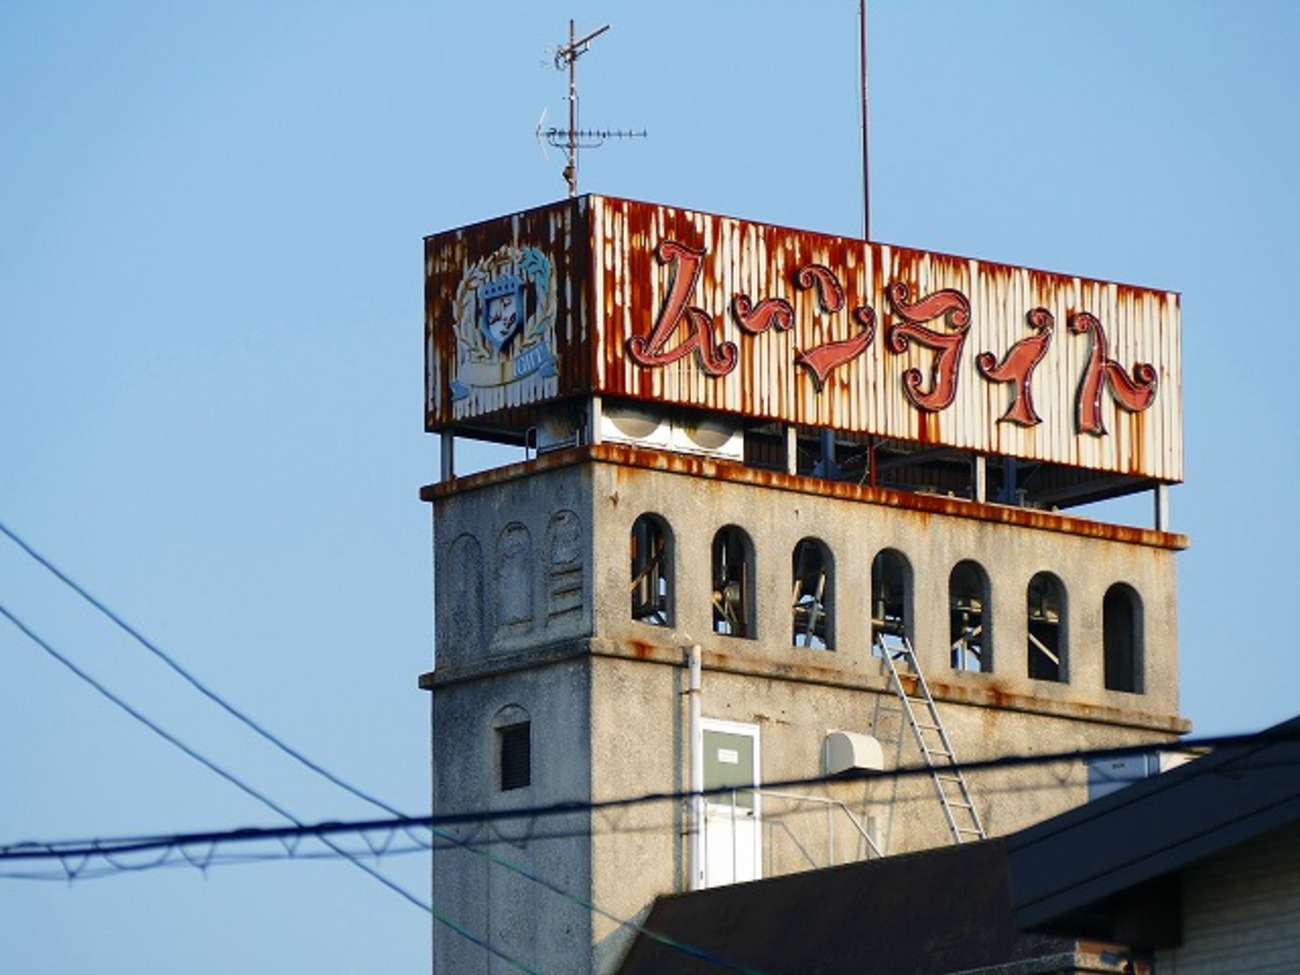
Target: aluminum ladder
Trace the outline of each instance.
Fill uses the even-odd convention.
[[[912,730],[932,779],[954,842],[958,844],[987,838],[980,818],[912,646],[906,636],[877,631],[875,639],[876,652],[884,659],[889,670],[890,680],[902,703],[902,710]],[[914,680],[913,694],[908,694],[899,670],[899,659],[905,661]]]

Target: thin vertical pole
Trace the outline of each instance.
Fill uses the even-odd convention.
[[[834,822],[834,806],[827,804],[826,809],[828,824],[828,866],[835,866]]]
[[[448,481],[455,479],[455,435],[454,428],[443,430],[440,435],[441,460],[440,481]]]
[[[689,857],[690,876],[687,888],[692,891],[703,889],[705,870],[704,866],[703,807],[704,770],[702,728],[702,653],[700,644],[693,644],[688,651],[688,679],[690,754]]]
[[[575,21],[571,18],[570,25],[568,56],[569,93],[568,104],[568,134],[567,145],[568,155],[565,176],[568,186],[568,197],[576,198],[578,177],[577,170],[577,112],[576,63],[577,59]]]
[[[734,787],[731,792],[731,836],[732,848],[731,883],[737,882],[738,874],[738,853],[736,824],[737,820],[737,792]]]
[[[584,134],[597,140],[593,145],[598,145],[603,139],[631,137],[632,133],[606,132],[580,133],[578,129],[578,99],[576,75],[576,60],[588,50],[592,41],[609,29],[609,25],[605,25],[579,38],[576,35],[576,22],[571,18],[568,44],[559,48],[556,53],[555,62],[557,69],[567,68],[569,85],[568,100],[568,129],[563,131],[553,129],[546,132],[548,140],[562,136],[567,153],[566,165],[563,176],[568,186],[568,195],[570,199],[577,197],[578,175],[578,153],[581,147],[579,136]],[[549,142],[558,147],[559,142]]]
[[[1157,484],[1154,490],[1154,514],[1155,528],[1160,531],[1170,531],[1169,489],[1167,484]]]
[[[861,128],[862,142],[863,204],[863,231],[864,239],[870,239],[870,201],[869,178],[868,70],[867,65],[867,19],[866,0],[860,0],[860,68],[862,103],[862,124]]]

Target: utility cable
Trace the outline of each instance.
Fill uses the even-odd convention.
[[[0,603],[0,613],[45,652],[115,705],[181,751],[271,810],[294,824],[294,829],[305,830],[310,828],[286,809],[218,765],[154,722],[54,648]],[[440,923],[529,975],[547,975],[509,955],[441,913],[327,837],[318,835],[318,839],[352,864],[430,915]]]
[[[144,635],[0,521],[0,532],[217,706],[284,753],[348,793],[392,815],[396,821],[426,826],[435,836],[466,849],[608,919],[690,954],[699,954],[695,948],[664,939],[631,920],[621,918],[524,867],[460,839],[434,825],[432,818],[425,820],[407,816],[394,807],[356,787],[309,758],[218,695]],[[32,639],[119,706],[210,769],[300,827],[305,827],[300,821],[139,714],[68,661],[0,606],[0,611]],[[315,837],[413,903],[438,917],[433,908],[317,833]],[[1151,746],[1137,746],[1126,749],[1108,749],[1096,754],[1114,756],[1147,752]],[[768,786],[781,787],[817,784],[821,779],[799,779]],[[971,761],[962,765],[964,772],[987,767],[1002,767],[1001,759],[996,766]],[[642,801],[690,797],[685,795],[654,794],[642,797]],[[480,940],[447,920],[439,918],[468,939],[481,944]],[[1080,752],[1055,757],[1043,756],[1048,761],[1079,757]],[[916,769],[917,774],[929,774],[930,768]],[[514,811],[506,816],[515,818],[525,811]],[[575,811],[569,803],[563,811]],[[1010,760],[1007,764],[1027,764]],[[504,958],[518,967],[520,963]],[[907,774],[902,768],[896,773]]]
[[[28,555],[172,670],[204,696],[262,738],[303,765],[349,793],[393,815],[402,815],[399,811],[335,775],[294,748],[208,687],[175,659],[73,579],[4,524],[0,521],[0,531]]]
[[[303,765],[354,796],[394,816],[405,817],[404,813],[347,782],[307,757],[206,686],[177,661],[0,521],[0,531],[52,574],[144,647],[203,695],[265,740]],[[658,940],[655,934],[644,929],[634,921],[620,917],[592,903],[520,865],[463,842],[451,834],[430,826],[430,831],[436,836],[486,858],[500,866],[532,881],[564,898],[581,905],[623,926],[627,926]],[[672,945],[688,953],[696,954],[688,945]]]
[[[728,794],[735,790],[725,787],[699,791],[665,791],[591,802],[569,802],[501,810],[371,820],[329,821],[293,827],[243,828],[235,830],[91,840],[0,845],[0,860],[36,859],[137,853],[174,845],[201,845],[210,843],[270,840],[395,830],[418,826],[435,826],[539,818]],[[1129,754],[1147,754],[1159,744],[1029,755],[1013,755],[963,764],[963,771],[995,768],[1022,767]],[[931,769],[924,765],[911,765],[888,771],[846,777],[809,777],[766,783],[764,789],[786,788],[930,774]],[[1300,737],[1300,730],[1279,731],[1209,737],[1187,742],[1187,747],[1208,748],[1296,742]],[[1299,761],[1289,757],[1253,763],[1252,768],[1295,768]]]
[[[305,828],[306,824],[282,806],[199,752],[149,718],[58,651],[13,614],[1,603],[0,613],[49,655],[115,705],[160,737],[252,798],[294,824],[295,828]],[[431,909],[417,898],[341,849],[337,851],[418,906],[427,910]]]
[[[311,835],[342,857],[429,914],[440,923],[521,971],[534,975],[547,974],[511,956],[441,913],[329,838],[330,829],[322,831],[303,822],[286,809],[211,760],[153,721],[57,650],[0,603],[0,614],[49,655],[115,705],[166,741],[246,794],[294,824],[280,831],[280,837]],[[607,911],[533,872],[487,851],[482,851],[427,823],[392,811],[395,819],[406,825],[426,825],[435,835],[482,856],[545,887],[553,892],[679,951],[707,960],[743,975],[763,975],[760,971],[735,964],[704,950],[657,933]],[[218,843],[227,838],[215,836],[205,840],[177,842],[161,840],[110,849],[105,844],[93,843],[90,851],[53,852],[52,845],[46,845],[52,857],[63,861],[98,856],[113,865],[111,857],[143,850],[180,848],[193,842]],[[249,838],[263,831],[237,830],[229,836]],[[28,846],[17,858],[30,858]]]
[[[394,816],[405,816],[401,811],[344,780],[309,758],[209,688],[175,659],[38,551],[1,521],[0,531],[28,555],[142,646],[208,699],[266,741],[301,764],[350,794]],[[623,926],[629,926],[651,937],[655,936],[629,919],[621,918],[571,892],[522,866],[461,841],[453,835],[430,826],[430,831],[444,840],[458,845],[530,880]],[[248,792],[246,786],[222,772],[224,776]],[[432,912],[432,907],[417,901],[421,907]],[[689,953],[695,953],[687,946],[677,946]],[[414,899],[405,890],[399,890],[408,899]],[[30,638],[37,638],[24,627]]]
[[[0,531],[28,555],[162,662],[205,697],[266,741],[304,766],[350,794],[396,817],[408,818],[403,812],[344,780],[309,758],[208,687],[175,659],[38,551],[1,521]],[[461,841],[453,835],[429,826],[430,831],[444,840],[458,845],[532,881],[560,896],[579,904],[623,926],[631,928],[652,937],[656,936],[630,919],[622,918],[590,902],[522,866]],[[219,773],[258,799],[246,786],[223,772]],[[5,613],[33,639],[43,644],[35,635]],[[687,946],[676,946],[689,953],[695,953]],[[432,912],[432,907],[417,901],[420,906]],[[403,896],[414,899],[402,889]],[[195,759],[200,757],[187,750]]]
[[[567,803],[503,811],[421,819],[397,815],[394,819],[345,823],[331,822],[309,827],[148,719],[75,665],[0,605],[0,613],[63,665],[133,717],[196,760],[295,824],[293,828],[245,829],[222,833],[189,834],[124,841],[93,841],[78,848],[68,844],[24,844],[18,847],[0,847],[0,859],[61,859],[97,856],[116,867],[111,857],[125,853],[195,844],[311,835],[427,911],[462,936],[525,972],[535,971],[436,912],[326,838],[331,833],[427,826],[442,839],[477,852],[481,851],[436,827],[435,822],[464,822],[508,818],[513,819],[623,807],[644,802],[678,800],[729,791],[663,792],[601,802]],[[567,898],[680,951],[718,963],[734,971],[758,974],[754,969],[735,965],[692,946],[670,939],[633,922],[627,922],[509,860],[484,852],[491,861],[514,871]],[[1014,755],[963,764],[963,771],[1048,764],[1092,758],[1148,753],[1169,743],[1152,743],[1143,745],[1031,755]],[[1296,740],[1295,729],[1191,740],[1180,743],[1180,749],[1189,750],[1247,744],[1261,747],[1274,742]],[[836,780],[823,776],[766,784],[766,789],[825,783]],[[928,766],[901,767],[888,774],[898,777],[932,772]]]

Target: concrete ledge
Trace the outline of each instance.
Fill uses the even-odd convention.
[[[604,463],[759,486],[792,492],[1063,533],[1172,550],[1188,549],[1190,538],[1182,534],[1114,524],[1050,512],[975,501],[941,495],[905,492],[758,469],[729,462],[608,443],[559,450],[530,460],[422,487],[419,496],[426,503],[552,469],[587,463]]]
[[[972,678],[970,683],[957,683],[930,676],[928,682],[932,696],[938,702],[1057,717],[1070,720],[1132,728],[1170,736],[1189,734],[1192,722],[1176,715],[1117,708],[1104,703],[1039,697],[1008,686],[996,673]],[[537,668],[582,657],[609,658],[661,666],[686,667],[686,647],[645,642],[596,638],[564,641],[523,652],[502,655],[425,673],[419,677],[419,688],[429,690],[488,679],[504,673]],[[703,648],[702,663],[705,671],[882,694],[889,693],[887,676],[857,673],[795,661],[776,663],[735,653]]]

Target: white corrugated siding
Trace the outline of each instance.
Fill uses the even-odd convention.
[[[1156,960],[1156,971],[1162,975],[1219,975],[1248,972],[1257,975],[1291,975],[1300,971],[1300,825],[1293,825],[1189,870],[1183,878],[1184,944],[1177,950],[1160,952]],[[1279,768],[1278,775],[1293,774],[1291,769]]]

